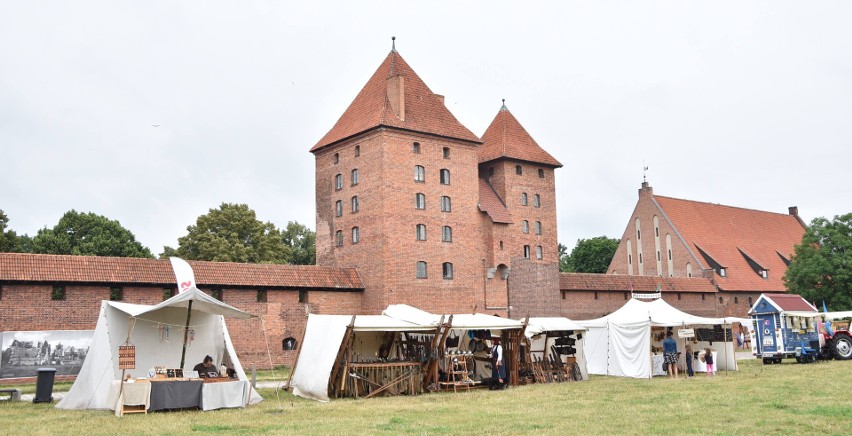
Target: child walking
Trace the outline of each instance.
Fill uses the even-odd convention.
[[[715,373],[714,359],[713,358],[712,349],[708,347],[709,348],[705,348],[705,354],[704,359],[706,366],[706,373],[707,377],[712,377]]]

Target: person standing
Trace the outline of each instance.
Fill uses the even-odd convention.
[[[505,389],[507,386],[505,382],[506,374],[505,366],[503,360],[503,349],[500,343],[501,341],[499,337],[493,337],[492,340],[493,346],[491,350],[492,376],[492,380],[496,381],[499,384],[493,384],[491,387],[492,390]]]
[[[672,332],[668,331],[666,334],[666,338],[663,342],[664,360],[664,364],[666,364],[668,368],[668,372],[670,377],[678,378],[678,372],[677,363],[678,359],[677,354],[677,342],[672,336]]]
[[[708,347],[705,350],[705,355],[706,373],[708,378],[715,374],[714,357],[713,359],[712,349]]]
[[[685,346],[685,350],[686,356],[685,354],[686,368],[688,377],[693,377],[694,373],[693,368],[693,358],[694,358],[692,346],[688,341]]]

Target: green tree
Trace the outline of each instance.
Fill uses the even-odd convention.
[[[25,235],[18,236],[13,230],[7,230],[9,219],[2,209],[0,211],[0,252],[26,252],[26,249],[29,242],[29,237]]]
[[[567,246],[561,243],[558,243],[559,272],[571,272],[570,265],[569,266],[570,261],[570,257],[567,251]]]
[[[178,249],[166,246],[160,258],[174,255],[185,259],[196,260],[255,263],[268,263],[285,264],[290,262],[292,257],[292,249],[285,241],[281,231],[271,223],[258,220],[254,211],[245,204],[222,203],[218,209],[210,209],[207,214],[199,216],[195,224],[187,227],[187,235],[178,239]]]
[[[315,233],[307,227],[297,222],[292,221],[288,223],[287,228],[282,233],[285,243],[292,248],[292,258],[291,263],[301,265],[314,265],[316,260]]]
[[[852,213],[841,216],[836,216],[830,221],[821,217],[813,220],[803,236],[801,243],[795,246],[791,262],[784,276],[784,281],[788,291],[800,295],[806,299],[819,305],[824,300],[831,310],[852,310]]]
[[[83,213],[72,210],[64,214],[52,229],[45,228],[40,230],[32,240],[32,249],[33,253],[103,256],[129,257],[152,258],[152,252],[138,242],[132,232],[121,226],[120,222],[92,213]]]
[[[605,273],[618,247],[620,241],[617,239],[609,238],[605,236],[600,236],[589,239],[579,239],[576,245],[569,255],[560,258],[560,271],[586,273]]]

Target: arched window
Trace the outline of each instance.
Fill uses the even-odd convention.
[[[540,221],[536,221],[535,224],[535,232],[537,235],[541,235],[542,233],[542,224]]]
[[[516,165],[515,170],[516,168],[516,173],[517,175],[521,175],[523,174],[523,170],[521,165]]]
[[[445,185],[449,185],[450,183],[450,171],[447,169],[441,169],[440,172],[440,183]]]
[[[453,264],[448,262],[444,262],[442,266],[443,279],[448,280],[452,280],[453,278]]]
[[[527,220],[523,220],[522,223],[522,232],[526,234],[527,233],[529,233],[529,223]]]
[[[335,215],[338,217],[342,216],[343,213],[342,200],[337,200],[335,204]]]
[[[538,170],[538,174],[539,178],[544,178],[545,176],[545,174],[544,169],[539,168]]]
[[[442,241],[445,242],[452,242],[452,227],[448,226],[443,226],[442,229]]]
[[[342,174],[337,174],[335,177],[335,189],[338,190],[342,189],[343,187],[343,183]]]
[[[445,159],[449,159],[450,157],[450,148],[448,147],[443,147],[443,158]]]
[[[354,186],[358,184],[359,182],[359,173],[358,169],[353,169],[351,172],[351,185]]]
[[[415,141],[412,145],[412,152],[416,154],[420,154],[420,143],[416,142]]]
[[[425,169],[423,166],[417,165],[414,168],[414,178],[415,182],[425,182]]]
[[[448,196],[442,196],[441,199],[441,211],[444,212],[451,212],[451,198]]]
[[[420,279],[424,279],[428,277],[427,272],[427,263],[424,261],[418,261],[416,265],[416,278]]]
[[[333,162],[334,164],[338,164],[339,162],[339,153],[334,153],[333,158]]]
[[[351,200],[351,205],[352,213],[357,213],[359,210],[359,201],[357,196],[353,196]]]
[[[692,277],[692,268],[690,263],[687,263],[686,265],[686,269],[687,277]]]
[[[523,206],[527,206],[528,204],[528,197],[526,192],[523,192],[521,195],[521,205]]]
[[[524,245],[523,250],[524,248],[524,258],[530,258],[530,246],[528,245]]]
[[[538,260],[542,260],[543,258],[543,250],[542,246],[537,246],[536,249],[536,257]]]
[[[533,206],[536,207],[540,207],[540,195],[538,194],[534,194],[533,202]]]
[[[423,241],[427,240],[426,239],[426,226],[423,224],[417,224],[415,234],[416,232],[416,240]]]
[[[416,195],[415,193],[415,208],[418,209],[425,209],[425,194],[421,193],[417,193]]]
[[[354,149],[354,156],[356,157],[360,156],[360,145],[356,145]]]
[[[352,228],[352,242],[353,244],[357,244],[359,242],[360,238],[359,231],[359,226],[358,228],[357,226]]]
[[[343,234],[341,230],[337,230],[335,235],[336,241],[336,245],[339,246],[343,246]]]

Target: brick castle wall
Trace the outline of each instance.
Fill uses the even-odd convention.
[[[297,351],[284,351],[282,345],[284,339],[291,336],[301,341],[308,313],[333,314],[359,314],[361,302],[361,292],[306,291],[307,303],[299,303],[299,290],[266,290],[267,302],[257,302],[257,289],[233,289],[223,288],[223,302],[263,318],[244,320],[226,320],[236,350],[244,367],[249,368],[253,362],[260,368],[269,368],[271,359],[267,354],[267,339],[272,360],[275,365],[292,365]],[[25,285],[3,284],[0,302],[0,331],[91,330],[95,329],[102,300],[109,300],[111,287],[101,285],[65,286],[65,299],[60,301],[51,300],[53,285]],[[163,301],[163,287],[123,287],[123,302],[154,305]]]

